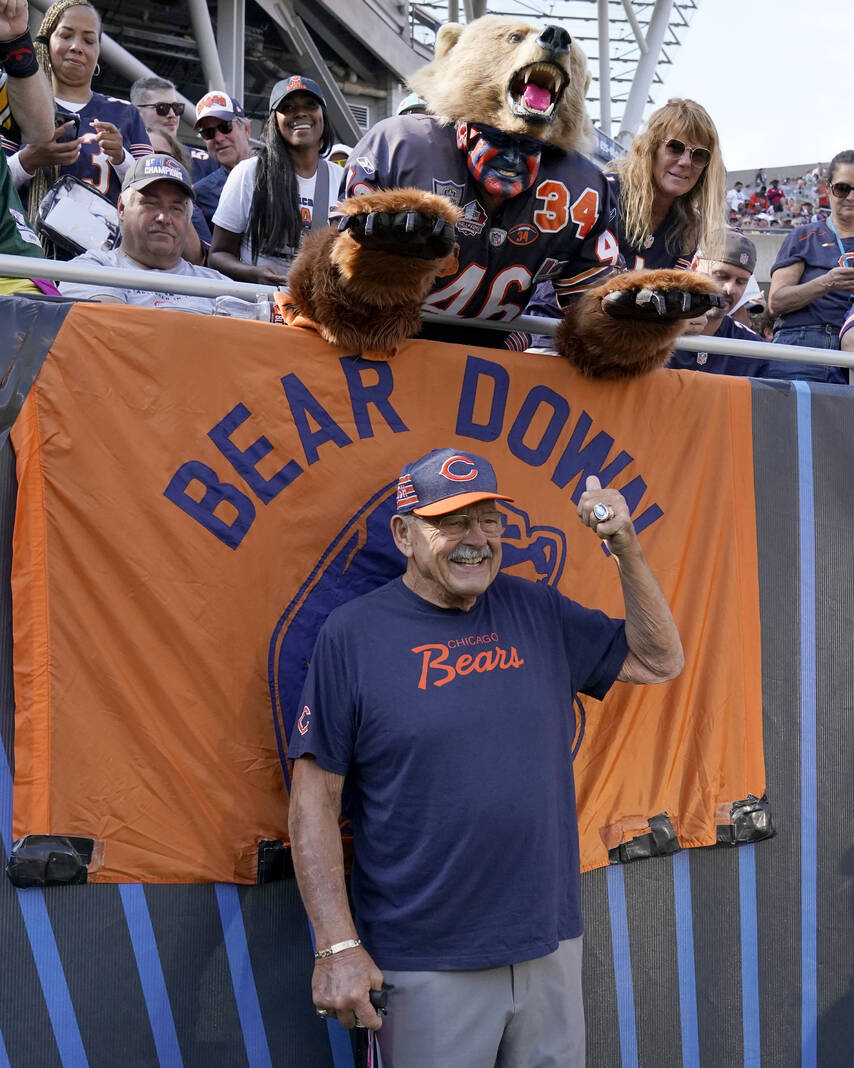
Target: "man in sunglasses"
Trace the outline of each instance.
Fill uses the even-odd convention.
[[[196,106],[195,128],[204,141],[217,166],[213,172],[197,182],[195,187],[197,203],[210,226],[229,172],[240,162],[252,155],[250,140],[250,124],[240,103],[221,90],[212,90],[200,99]]]
[[[173,137],[180,140],[178,133],[179,125],[185,111],[185,103],[179,100],[176,87],[171,81],[155,76],[145,76],[136,80],[132,85],[130,91],[131,102],[136,106],[142,116],[147,130],[158,129],[164,130]],[[217,169],[218,165],[199,145],[183,145],[189,159],[191,176],[194,183]]]
[[[625,621],[582,607],[548,585],[501,573],[503,517],[495,472],[485,457],[444,447],[403,466],[390,533],[407,564],[403,576],[333,611],[319,632],[288,753],[294,762],[289,822],[295,869],[317,942],[312,997],[319,1015],[377,1030],[383,1061],[392,1066],[434,1068],[438,1065],[583,1065],[585,1048],[581,982],[581,911],[578,834],[571,755],[574,726],[571,703],[577,690],[601,700],[614,682],[662,683],[682,671],[681,642],[665,599],[645,560],[623,496],[589,476],[577,516],[615,555],[623,591]],[[345,777],[354,825],[353,914],[348,907],[338,820]],[[389,988],[388,1015],[381,1023],[368,997],[385,982]]]

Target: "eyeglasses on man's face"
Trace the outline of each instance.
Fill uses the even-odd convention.
[[[475,522],[484,535],[488,537],[501,536],[506,523],[506,516],[498,511],[489,511],[476,515],[470,515],[463,513],[453,513],[448,515],[436,517],[418,517],[440,531],[445,536],[451,538],[461,538],[469,533]]]
[[[179,117],[183,115],[186,105],[182,102],[155,102],[157,103],[141,104],[135,105],[139,108],[154,108],[158,116],[165,117],[172,111],[175,116]]]
[[[207,141],[213,140],[217,132],[226,135],[231,134],[233,127],[233,121],[224,121],[212,126],[206,127],[199,130],[200,136]]]

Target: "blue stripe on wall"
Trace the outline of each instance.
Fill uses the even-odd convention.
[[[77,1020],[44,898],[41,888],[17,890],[17,895],[56,1042],[63,1068],[81,1068],[88,1063]]]
[[[679,993],[683,1068],[699,1068],[700,1063],[695,960],[689,855],[687,849],[672,856]]]
[[[74,1008],[66,980],[54,934],[41,888],[17,889],[18,901],[52,1026],[60,1058],[64,1068],[76,1068],[88,1063]],[[12,806],[13,784],[10,766],[5,748],[0,744],[0,831],[3,837],[3,850],[8,857],[12,844]],[[0,1038],[0,1066],[9,1064],[4,1044]]]
[[[13,781],[9,761],[4,745],[0,742],[0,834],[2,834],[4,854],[8,859],[12,845],[12,821]]]
[[[632,972],[628,928],[624,873],[622,865],[610,865],[607,870],[607,884],[610,920],[622,1068],[638,1068],[638,1053]]]
[[[3,1037],[0,1031],[0,1068],[11,1068],[11,1066]]]
[[[806,382],[795,381],[797,397],[800,573],[801,738],[801,801],[800,805],[801,847],[801,1068],[815,1068],[817,1061],[817,940],[816,917],[817,875],[816,762],[816,683],[814,484],[810,387]]]
[[[755,844],[746,844],[738,847],[739,871],[742,1004],[744,1068],[761,1068],[761,1046],[758,955],[757,898],[755,856]]]
[[[139,975],[159,1063],[164,1068],[179,1068],[183,1063],[163,972],[146,898],[142,884],[119,884],[119,890]]]
[[[229,884],[216,884],[216,893],[233,987],[246,1053],[250,1068],[272,1068],[272,1064],[252,967],[237,887]]]

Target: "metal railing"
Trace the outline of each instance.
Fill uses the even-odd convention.
[[[72,262],[42,260],[0,254],[0,277],[49,277],[57,281],[70,281],[92,285],[107,284],[111,287],[130,288],[214,298],[225,295],[234,296],[250,301],[271,299],[276,291],[274,287],[225,279],[221,281],[143,270],[114,270],[106,267],[78,265]],[[772,343],[743,341],[701,335],[679,337],[679,349],[691,351],[848,368],[850,374],[854,367],[854,353],[819,348],[786,346]],[[425,309],[424,320],[451,325],[465,325],[505,332],[516,331],[553,336],[559,321],[523,315],[509,321],[465,319]]]

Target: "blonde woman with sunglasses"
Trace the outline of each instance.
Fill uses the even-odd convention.
[[[697,247],[713,251],[725,226],[725,172],[716,127],[705,109],[692,100],[675,98],[652,114],[644,131],[635,138],[626,157],[612,162],[606,169],[618,207],[617,227],[620,249],[628,269],[655,268],[689,268]]]
[[[837,153],[829,165],[827,184],[830,195],[830,216],[825,220],[797,227],[788,234],[771,269],[769,305],[775,316],[774,341],[783,344],[833,349],[840,349],[839,331],[851,313],[854,299],[854,149]],[[792,378],[837,383],[848,383],[847,372],[835,367],[792,363]]]
[[[610,164],[605,174],[617,205],[616,233],[622,258],[627,269],[689,269],[698,246],[702,246],[710,259],[716,259],[725,231],[725,172],[716,129],[706,110],[690,99],[672,99],[652,115],[645,130],[636,137],[627,156]],[[526,314],[551,318],[561,318],[551,281],[538,284],[526,309]],[[533,335],[534,347],[552,351],[552,341],[544,335]]]

